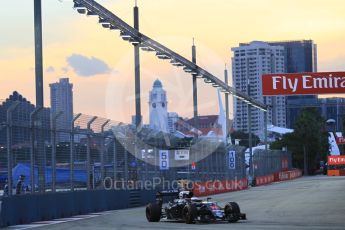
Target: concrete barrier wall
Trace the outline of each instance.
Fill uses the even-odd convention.
[[[293,169],[293,170],[277,172],[275,173],[263,176],[256,177],[255,180],[256,183],[255,186],[266,185],[275,182],[291,180],[295,179],[302,176],[302,171],[298,169]]]
[[[248,187],[248,182],[246,178],[242,179],[236,180],[227,180],[219,181],[219,180],[203,182],[198,182],[194,183],[194,187],[193,192],[195,196],[205,196],[223,193],[241,190],[247,189]]]
[[[274,181],[281,181],[292,180],[302,176],[302,171],[298,169],[293,169],[293,170],[278,172],[274,174]]]
[[[256,177],[255,180],[255,186],[257,186],[266,185],[274,182],[274,175],[272,174],[268,174],[270,175],[260,176]]]
[[[93,191],[81,191],[61,193],[52,193],[42,194],[24,195],[8,197],[3,197],[1,202],[0,213],[0,227],[48,220],[59,218],[71,217],[71,216],[103,211],[121,209],[133,207],[130,202],[130,192],[123,190],[112,190],[108,191],[102,190],[97,190]],[[139,201],[135,206],[144,205],[155,200],[155,191],[138,191]]]

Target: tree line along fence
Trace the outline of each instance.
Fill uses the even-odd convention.
[[[137,182],[154,181],[158,187],[175,180],[182,179],[193,181],[226,180],[237,180],[245,178],[265,175],[292,168],[290,153],[282,151],[255,150],[252,158],[242,146],[226,145],[217,138],[195,137],[190,137],[180,134],[166,134],[143,127],[136,129],[133,125],[116,122],[107,119],[81,114],[74,115],[73,120],[68,122],[64,122],[62,113],[50,114],[50,109],[35,109],[28,113],[24,103],[14,102],[4,110],[0,112],[0,191],[6,184],[9,188],[8,196],[15,195],[16,183],[20,175],[24,175],[25,193],[39,193],[98,189],[111,188],[118,183],[127,186]]]

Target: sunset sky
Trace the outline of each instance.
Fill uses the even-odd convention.
[[[138,0],[140,15],[140,31],[172,49],[190,59],[193,36],[197,47],[197,63],[219,78],[223,79],[224,64],[228,65],[231,79],[231,47],[235,47],[241,42],[249,42],[255,40],[270,41],[312,39],[318,45],[318,71],[345,71],[345,0],[339,0],[177,0]],[[118,32],[103,29],[98,23],[97,17],[88,17],[79,14],[72,8],[73,4],[71,0],[42,0],[44,49],[44,84],[45,106],[50,107],[49,83],[57,82],[60,77],[69,77],[74,86],[74,112],[78,112],[105,117],[118,121],[130,122],[130,117],[134,112],[134,85],[133,46],[121,39]],[[33,10],[33,0],[1,0],[0,17],[0,100],[4,99],[15,89],[35,104],[35,92]],[[148,94],[155,79],[160,78],[168,95],[168,110],[184,117],[192,117],[192,105],[191,76],[179,69],[170,65],[168,61],[159,60],[151,53],[141,52],[142,104],[144,122],[148,122]],[[218,114],[217,95],[214,88],[199,81],[199,114]],[[132,19],[134,0],[97,0],[103,5],[127,22],[132,25]]]

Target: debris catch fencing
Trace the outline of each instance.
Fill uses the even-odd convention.
[[[12,102],[0,107],[0,190],[4,190],[5,195],[25,194],[82,190],[109,189],[119,186],[125,189],[130,185],[137,188],[138,182],[142,186],[146,186],[145,182],[150,181],[156,186],[171,186],[171,182],[175,180],[206,181],[213,180],[238,180],[249,177],[249,163],[246,159],[244,147],[231,145],[225,146],[223,142],[217,138],[187,136],[180,134],[168,134],[152,130],[144,126],[137,130],[135,126],[98,117],[81,114],[75,114],[72,121],[66,121],[62,113],[51,114],[50,109],[43,108],[39,109],[33,108],[22,102]],[[291,155],[283,151],[275,151],[255,150],[253,158],[254,177],[268,174],[291,168]],[[25,176],[19,191],[15,191],[21,174]],[[6,190],[6,186],[13,189]]]

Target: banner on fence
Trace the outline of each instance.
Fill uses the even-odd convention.
[[[196,170],[196,163],[194,162],[192,162],[191,167],[192,170]]]
[[[273,174],[269,174],[271,175],[259,176],[254,179],[256,179],[255,183],[256,181],[255,185],[257,186],[269,184],[273,182],[274,182],[274,176]]]
[[[154,157],[154,150],[152,149],[142,149],[141,151],[142,159],[153,159]]]
[[[189,160],[189,150],[175,150],[175,160]]]
[[[289,167],[288,160],[289,159],[285,158],[283,159],[282,160],[282,170],[288,170]]]
[[[233,169],[232,170],[236,169],[236,152],[232,150],[230,150],[229,153],[229,169]]]
[[[169,154],[168,150],[160,150],[159,152],[159,156],[160,170],[168,170],[169,168]]]
[[[336,143],[339,145],[345,145],[345,137],[337,137],[336,139]]]
[[[328,156],[328,165],[345,165],[345,156]]]
[[[220,180],[201,182],[195,182],[193,191],[194,195],[199,196],[205,196],[222,193],[234,191],[243,190],[248,188],[248,181],[245,177],[244,179],[234,180],[224,180],[220,181]]]

